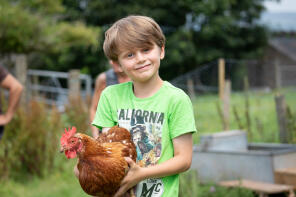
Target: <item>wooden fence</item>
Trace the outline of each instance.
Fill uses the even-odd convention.
[[[71,70],[68,72],[61,72],[27,69],[27,56],[21,54],[19,55],[11,55],[4,58],[0,59],[0,64],[8,68],[9,71],[22,83],[25,88],[22,95],[21,101],[24,105],[30,99],[41,101],[49,105],[56,105],[60,111],[63,111],[66,103],[68,103],[68,99],[71,98],[80,97],[85,99],[92,95],[92,80],[90,76],[85,74],[81,74],[78,70]]]

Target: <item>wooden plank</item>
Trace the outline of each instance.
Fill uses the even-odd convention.
[[[285,169],[281,169],[275,170],[274,174],[275,176],[275,183],[282,184],[290,185],[294,187],[295,190],[296,188],[296,168],[289,168]]]
[[[262,182],[249,180],[236,180],[232,181],[223,181],[218,184],[225,187],[239,187],[247,189],[252,190],[260,194],[273,194],[287,192],[292,193],[292,194],[288,196],[292,196],[293,193],[294,195],[293,188],[293,187],[288,185],[276,184]]]

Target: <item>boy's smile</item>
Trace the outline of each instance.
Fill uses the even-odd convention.
[[[136,70],[143,71],[148,70],[151,64],[146,64],[146,65],[138,67],[137,69],[136,67]]]
[[[154,44],[149,48],[139,49],[132,50],[134,51],[124,50],[118,57],[118,62],[126,74],[135,82],[146,82],[153,78],[158,76],[158,71],[160,64],[160,60],[163,59],[164,55],[164,47],[160,48],[158,45]]]

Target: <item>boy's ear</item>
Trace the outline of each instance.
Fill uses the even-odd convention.
[[[112,67],[115,72],[123,72],[123,70],[121,66],[118,61],[113,60],[109,60],[109,64],[110,63]]]
[[[165,46],[162,46],[161,49],[160,59],[162,60],[165,56]]]

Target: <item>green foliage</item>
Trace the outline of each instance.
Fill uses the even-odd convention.
[[[11,2],[2,0],[0,3],[0,8],[1,12],[0,17],[0,53],[29,53],[39,51],[48,53],[52,52],[59,53],[71,47],[86,47],[90,46],[94,48],[97,48],[100,32],[100,28],[91,27],[87,27],[81,22],[66,23],[58,20],[57,13],[62,12],[63,8],[59,0],[51,1],[47,0],[37,1],[17,1]]]
[[[196,64],[192,64],[192,62],[196,62],[198,57],[197,54],[197,50],[195,45],[192,40],[193,40],[193,32],[187,31],[184,29],[180,29],[173,34],[172,34],[167,37],[166,52],[166,57],[162,63],[160,69],[160,75],[164,78],[172,78],[172,73],[168,72],[172,70],[172,66],[175,73],[184,73],[192,69],[196,66]],[[174,77],[178,77],[175,74]]]
[[[64,51],[69,48],[72,47],[76,47],[91,46],[95,48],[97,47],[98,43],[98,35],[100,34],[100,30],[99,28],[91,27],[86,27],[84,23],[79,22],[73,23],[72,24],[64,22],[59,23],[48,26],[47,33],[46,31],[46,36],[48,44],[52,50],[52,52],[58,53],[59,52]]]
[[[42,13],[48,15],[55,15],[64,12],[64,8],[61,3],[61,0],[8,0],[10,1],[5,0],[4,1],[19,5],[24,8],[31,11],[32,12]]]
[[[194,68],[204,63],[209,62],[221,57],[228,58],[255,58],[262,54],[263,49],[267,43],[267,31],[264,26],[258,25],[256,21],[264,9],[263,5],[263,1],[251,0],[229,0],[207,1],[177,0],[173,2],[169,0],[158,1],[154,0],[132,1],[122,1],[118,0],[112,1],[107,0],[93,1],[86,1],[80,0],[76,1],[68,0],[63,0],[63,5],[67,8],[64,15],[66,20],[71,21],[80,19],[84,21],[88,24],[101,26],[105,29],[117,20],[128,15],[146,15],[152,17],[159,23],[165,34],[167,39],[166,48],[166,57],[162,62],[160,69],[160,74],[164,79],[169,80]],[[99,50],[99,56],[103,57],[103,51]]]
[[[42,31],[41,24],[38,17],[30,14],[27,10],[25,10],[19,6],[12,6],[7,3],[0,2],[0,53],[13,53],[11,52],[20,53],[25,53],[31,50],[36,47],[39,47],[35,45],[41,40],[40,35]]]
[[[295,110],[294,113],[288,105],[287,108],[287,115],[286,113],[287,121],[287,127],[289,135],[289,143],[293,143],[296,144],[296,114]]]
[[[74,126],[76,127],[78,132],[85,133],[86,133],[89,135],[91,135],[89,131],[88,133],[89,127],[89,118],[88,109],[89,109],[86,104],[85,104],[81,98],[77,98],[79,99],[70,99],[70,101],[68,105],[66,107],[65,113],[67,118],[66,123],[66,127],[70,127]]]
[[[177,0],[173,2],[169,0],[161,0],[124,1],[116,0],[112,1],[106,0],[95,1],[75,0],[28,0],[24,1],[18,0],[0,0],[0,53],[26,53],[30,54],[29,68],[67,71],[72,68],[84,69],[93,77],[106,69],[107,61],[102,49],[103,31],[117,20],[130,14],[146,15],[152,17],[159,23],[167,38],[166,49],[166,57],[162,62],[160,73],[164,80],[169,80],[189,71],[204,63],[209,62],[221,57],[228,58],[256,58],[261,54],[267,43],[267,30],[256,22],[264,8],[261,1],[253,0],[229,0],[207,1]]]
[[[24,178],[29,178],[35,175],[39,176],[43,176],[53,169],[54,161],[54,156],[58,149],[58,135],[62,129],[61,125],[60,116],[56,109],[54,108],[50,111],[46,110],[44,105],[35,102],[31,102],[28,107],[19,109],[15,117],[5,128],[5,133],[0,145],[0,171],[2,171],[0,178],[8,178],[8,177],[20,180]]]

